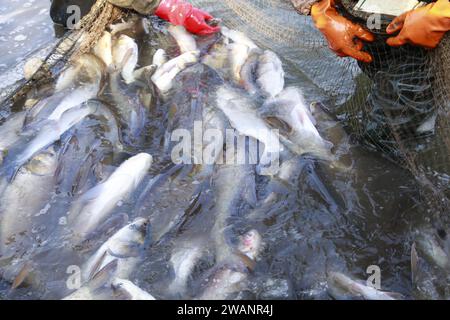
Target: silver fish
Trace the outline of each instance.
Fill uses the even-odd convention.
[[[258,47],[249,37],[242,32],[235,30],[230,29],[222,25],[221,29],[221,33],[226,37],[230,39],[235,43],[241,44],[246,46],[247,47],[251,50],[253,49],[257,49]]]
[[[108,31],[104,31],[101,38],[100,38],[95,46],[92,50],[93,54],[94,54],[103,61],[105,65],[107,68],[111,68],[111,67],[114,62],[113,63],[112,48],[112,35]]]
[[[127,160],[104,182],[91,189],[81,196],[79,200],[74,203],[69,215],[69,226],[74,234],[75,238],[82,240],[86,238],[99,224],[105,220],[116,206],[118,202],[126,200],[131,193],[136,190],[152,164],[152,156],[145,153],[141,153]]]
[[[241,237],[237,252],[241,255],[236,256],[231,260],[227,262],[223,262],[222,266],[219,266],[213,270],[212,275],[208,276],[208,280],[205,290],[196,298],[200,300],[224,300],[230,297],[231,294],[234,294],[246,288],[246,280],[248,276],[248,269],[254,269],[253,262],[258,256],[262,247],[262,242],[260,234],[255,230],[251,230]]]
[[[240,134],[257,139],[265,145],[264,154],[277,154],[283,150],[283,147],[281,146],[278,133],[270,128],[266,123],[259,115],[256,107],[252,100],[242,92],[236,89],[226,86],[222,86],[217,92],[217,105],[220,110],[222,110],[229,120],[231,124]]]
[[[116,296],[119,296],[123,297],[127,300],[156,300],[152,295],[145,291],[140,288],[130,281],[125,279],[115,278],[112,282],[112,286]]]
[[[215,217],[213,226],[211,230],[211,236],[214,242],[216,261],[218,263],[228,260],[233,254],[233,249],[230,245],[230,240],[227,235],[230,229],[230,223],[229,219],[235,214],[235,210],[243,203],[246,203],[253,207],[256,205],[255,165],[243,165],[233,164],[217,166],[216,170],[212,178],[212,189],[215,195],[215,204],[213,211]]]
[[[138,47],[136,42],[131,38],[125,35],[122,35],[114,42],[112,50],[113,56],[113,61],[116,67],[116,68],[120,69],[120,74],[127,85],[135,81],[133,73],[137,65],[138,59]]]
[[[366,285],[360,283],[352,279],[341,273],[334,272],[330,272],[328,276],[328,293],[336,299],[340,299],[357,298],[369,300],[396,300],[401,299],[401,295],[397,293],[387,292],[382,291]]]
[[[114,152],[119,152],[124,149],[120,142],[119,129],[115,117],[107,107],[100,105],[96,117],[86,120],[74,127],[72,136],[63,145],[59,157],[58,169],[56,173],[57,188],[58,192],[67,195],[77,195],[88,190],[86,188],[93,188],[94,179],[90,179],[90,172],[96,168],[100,167],[105,159],[114,158]]]
[[[151,78],[156,87],[160,90],[161,93],[167,93],[171,89],[173,85],[173,81],[178,74],[189,66],[198,62],[199,56],[199,51],[190,51],[183,54],[165,63],[160,67],[159,67]]]
[[[147,112],[137,93],[137,87],[133,85],[129,86],[123,82],[120,69],[115,69],[110,75],[109,81],[110,87],[110,93],[112,97],[114,106],[120,117],[121,124],[125,135],[125,143],[134,144],[137,140],[141,138],[141,134],[145,126]]]
[[[286,89],[275,98],[270,99],[261,107],[260,114],[274,129],[278,129],[283,138],[282,142],[293,152],[299,155],[310,153],[322,159],[328,160],[333,159],[331,152],[332,144],[322,138],[314,124],[315,122],[311,114],[309,109],[304,100],[303,95],[300,89],[293,87]]]
[[[257,83],[266,97],[274,97],[278,95],[284,88],[285,81],[284,79],[285,75],[282,63],[278,56],[274,53],[272,51],[266,50],[259,58],[258,68],[256,73],[257,77]]]
[[[172,295],[179,295],[184,296],[187,291],[187,283],[195,266],[204,253],[206,245],[204,238],[190,239],[182,238],[174,244],[174,247],[171,254],[170,263],[174,273],[174,277],[167,289],[168,293]]]
[[[8,155],[4,162],[6,172],[9,178],[13,178],[19,168],[26,163],[34,156],[60,139],[62,135],[72,128],[75,125],[80,122],[88,116],[96,111],[96,107],[88,103],[87,103],[77,108],[73,108],[63,113],[61,117],[57,120],[50,121],[43,126],[37,135],[26,144],[24,148],[19,148],[22,150],[19,154],[13,153]]]
[[[63,71],[60,76],[59,76],[55,86],[55,92],[59,92],[67,89],[71,89],[86,85],[93,85],[99,88],[103,79],[106,68],[105,63],[99,58],[93,54],[83,54]]]
[[[25,120],[26,112],[22,111],[23,112],[16,113],[7,118],[4,123],[0,127],[0,164],[2,163],[3,159],[7,152],[10,147],[20,140],[20,136]]]
[[[195,39],[192,34],[187,32],[185,28],[182,26],[169,25],[168,30],[171,36],[174,37],[179,47],[182,54],[187,52],[198,51],[197,45]]]
[[[430,263],[437,266],[443,270],[450,271],[450,256],[430,232],[427,231],[419,233],[419,234],[416,240],[417,249],[425,256]]]
[[[37,217],[46,213],[46,206],[51,198],[54,187],[54,176],[57,166],[57,157],[53,149],[49,148],[48,150],[40,153],[32,158],[30,162],[19,170],[14,181],[10,185],[4,178],[0,184],[2,190],[0,202],[0,251],[1,255],[5,256],[19,252],[31,246],[30,241],[37,237],[37,233],[32,233],[33,225],[36,221]]]
[[[100,247],[88,260],[82,267],[82,280],[88,283],[95,274],[113,261],[117,259],[117,268],[114,273],[114,277],[124,278],[127,279],[140,260],[139,252],[144,244],[148,230],[148,219],[138,218],[133,222],[124,227],[117,232]]]

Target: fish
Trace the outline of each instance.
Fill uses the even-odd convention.
[[[321,135],[333,144],[334,148],[333,153],[338,157],[349,157],[352,151],[351,148],[350,136],[346,132],[341,122],[330,115],[326,106],[319,102],[312,102],[310,106],[311,115],[316,122],[316,126]]]
[[[419,233],[416,240],[416,247],[418,251],[422,253],[429,262],[443,270],[450,271],[450,256],[446,251],[439,243],[432,233],[427,231],[422,231],[424,232]]]
[[[81,273],[82,281],[89,282],[96,273],[115,260],[117,260],[117,267],[113,274],[115,277],[128,279],[131,274],[141,259],[140,257],[140,253],[143,248],[149,229],[148,231],[149,224],[148,219],[142,218],[138,218],[131,223],[125,226],[118,231],[111,237],[90,257],[82,267]]]
[[[92,177],[92,172],[99,168],[106,159],[114,159],[114,154],[122,151],[123,147],[120,141],[119,130],[117,122],[114,116],[108,108],[104,106],[98,106],[104,112],[97,112],[97,117],[86,120],[74,127],[73,133],[67,141],[63,143],[60,151],[58,155],[58,168],[55,176],[58,192],[66,196],[75,196],[90,189],[97,180]]]
[[[242,32],[235,30],[230,29],[222,25],[221,30],[222,35],[228,38],[234,42],[240,44],[244,45],[250,49],[250,50],[259,48],[258,47],[254,41],[253,41],[246,35]]]
[[[221,34],[232,42],[227,45],[228,53],[228,57],[230,65],[231,77],[234,81],[238,85],[242,84],[241,72],[244,65],[248,59],[252,51],[257,51],[259,50],[258,46],[243,33],[239,31],[235,30],[228,29],[227,27],[221,27]]]
[[[260,57],[263,53],[263,51],[259,49],[255,49],[250,52],[245,62],[241,67],[240,76],[241,83],[240,83],[243,87],[250,95],[254,95],[259,93],[260,89],[259,85],[256,82],[257,74],[259,66],[260,61]]]
[[[333,156],[331,153],[332,143],[323,139],[315,126],[315,120],[312,116],[309,109],[304,100],[303,94],[299,88],[293,87],[289,87],[282,91],[276,98],[268,99],[260,108],[259,113],[264,120],[271,125],[272,128],[279,130],[284,145],[290,150],[298,155],[311,154],[325,160],[332,160]]]
[[[112,24],[108,27],[112,35],[115,35],[129,29],[133,29],[137,23],[136,18],[135,16],[132,16],[131,19],[127,20],[128,21],[121,22],[114,24]]]
[[[63,90],[51,96],[40,101],[27,112],[24,130],[25,132],[30,131],[36,131],[38,130],[47,123],[54,121],[59,121],[64,112],[79,106],[84,103],[96,97],[98,92],[99,88],[95,83],[90,85],[82,86],[76,88]]]
[[[216,263],[220,263],[230,258],[233,254],[233,250],[230,244],[229,232],[231,227],[230,220],[236,214],[236,210],[244,204],[254,207],[256,206],[256,180],[255,166],[250,164],[236,164],[230,161],[229,164],[225,164],[217,166],[213,175],[211,184],[211,188],[215,195],[214,202],[215,204],[213,208],[214,223],[211,229],[211,238],[213,239]],[[227,161],[232,159],[233,155],[227,153]]]
[[[118,202],[127,200],[128,196],[136,190],[147,173],[153,161],[152,156],[146,153],[141,153],[132,157],[120,165],[111,175],[107,180],[86,192],[75,202],[70,211],[69,216],[69,226],[72,231],[75,238],[83,240],[99,226],[111,213],[116,206]]]
[[[256,81],[264,95],[267,97],[276,97],[284,88],[285,80],[285,73],[283,69],[283,65],[279,57],[272,51],[266,50],[263,54],[259,56],[258,66],[256,72],[257,79]]]
[[[179,139],[174,133],[179,129],[192,134],[198,131],[207,133],[209,129],[217,130],[224,135],[226,119],[214,106],[216,88],[223,82],[215,71],[203,64],[196,64],[182,71],[176,78],[174,82],[174,92],[161,107],[164,117],[164,145],[164,155],[170,163],[175,163],[151,181],[139,197],[135,209],[141,216],[149,216],[151,223],[154,228],[152,235],[155,242],[162,240],[166,235],[176,230],[197,206],[208,183],[208,179],[212,172],[211,167],[222,154],[223,142],[219,139],[205,140],[204,144],[196,144],[193,150],[180,150],[180,146],[186,138]],[[189,92],[194,94],[185,94]]]
[[[330,272],[328,275],[328,279],[327,281],[329,294],[336,299],[356,299],[356,298],[368,300],[398,300],[402,298],[400,294],[392,292],[385,292],[363,284],[356,281],[341,273],[335,272]]]
[[[220,266],[215,267],[207,277],[208,280],[202,293],[195,298],[198,300],[224,300],[230,297],[230,295],[243,290],[246,286],[245,282],[251,269],[254,268],[253,262],[258,256],[262,247],[262,241],[259,232],[255,230],[251,230],[239,238],[241,239],[237,250],[239,254],[235,256],[232,260],[225,262]]]
[[[244,92],[228,86],[223,86],[217,90],[217,106],[226,116],[234,128],[242,135],[254,138],[263,143],[264,145],[264,154],[277,154],[284,150],[280,143],[279,135],[276,131],[271,129],[267,124],[259,115],[255,104]]]
[[[0,255],[5,256],[18,253],[31,247],[35,238],[39,237],[38,228],[33,231],[34,224],[37,222],[39,216],[45,214],[47,205],[52,196],[54,188],[54,176],[57,166],[57,155],[53,148],[49,148],[34,156],[29,163],[18,170],[15,180],[10,184],[4,177],[0,183],[1,194],[0,201]]]
[[[165,64],[168,60],[168,58],[167,54],[165,50],[160,48],[155,53],[153,57],[152,64],[158,67],[158,68]]]
[[[123,128],[124,136],[128,144],[134,144],[141,138],[141,134],[144,129],[147,116],[147,111],[142,102],[137,92],[141,88],[134,84],[130,84],[123,80],[123,68],[126,68],[131,55],[125,55],[121,61],[116,66],[114,70],[110,73],[109,80],[109,93],[112,99],[112,103],[120,117],[120,121]],[[132,70],[133,81],[135,81],[135,75]],[[115,56],[115,61],[117,64],[117,56]]]
[[[100,58],[93,54],[88,53],[80,56],[65,69],[59,76],[55,85],[55,92],[60,92],[67,89],[72,89],[86,85],[93,85],[100,88],[106,71],[106,65]]]
[[[200,53],[197,51],[190,51],[192,52],[187,52],[165,63],[160,67],[156,71],[151,78],[152,81],[162,94],[167,93],[171,89],[173,85],[173,81],[178,74],[189,66],[194,64],[198,62]]]
[[[118,261],[116,258],[106,265],[92,276],[89,281],[85,282],[81,287],[65,297],[61,300],[111,300],[113,296],[112,282],[115,278],[115,274],[117,270],[118,266]]]
[[[225,78],[227,78],[229,74],[230,65],[229,54],[229,49],[228,47],[229,43],[227,38],[221,38],[214,44],[213,44],[206,54],[201,58],[201,63],[206,65],[215,70],[219,73]]]
[[[102,60],[106,67],[110,69],[113,64],[112,45],[112,36],[110,32],[106,31],[104,31],[101,38],[100,38],[95,46],[92,50],[92,53]]]
[[[436,281],[436,277],[433,273],[433,268],[431,268],[420,258],[416,248],[416,243],[414,242],[411,247],[411,280],[413,287],[413,294],[414,298],[422,300],[442,300],[442,295],[438,292],[438,288],[434,282]]]
[[[58,121],[50,121],[42,127],[35,137],[33,137],[23,148],[20,144],[18,153],[13,152],[6,157],[3,164],[2,172],[7,175],[8,179],[12,180],[16,174],[18,170],[34,156],[60,139],[62,135],[71,129],[71,128],[91,114],[95,113],[96,107],[88,103],[86,103],[77,108],[73,108],[63,113]]]
[[[241,73],[243,66],[248,59],[250,54],[250,49],[246,45],[238,43],[232,43],[227,46],[230,64],[231,77],[237,85],[242,83]]]
[[[134,283],[130,281],[125,279],[116,278],[112,281],[112,285],[115,295],[122,297],[126,300],[156,300],[152,295],[138,287]]]
[[[183,129],[193,133],[196,125],[201,126],[204,132],[207,128],[223,130],[226,119],[220,117],[220,111],[212,107],[215,103],[216,98],[215,93],[217,89],[223,82],[217,72],[205,65],[200,64],[196,64],[187,68],[179,73],[174,82],[174,94],[166,100],[163,106],[167,114],[167,122],[166,136],[170,138],[165,141],[166,151],[173,152],[174,142],[170,136],[176,129]],[[172,154],[172,160],[177,160]],[[194,157],[202,157],[199,155],[194,155]]]
[[[0,165],[3,161],[3,158],[7,155],[8,149],[19,141],[23,126],[25,121],[26,114],[25,110],[21,112],[15,113],[8,117],[0,127]]]
[[[113,44],[112,50],[113,58],[113,62],[116,67],[120,69],[121,76],[127,85],[135,81],[133,74],[138,62],[138,46],[134,39],[125,35],[121,35]]]
[[[176,241],[171,252],[170,265],[173,270],[173,279],[167,287],[167,291],[170,295],[177,296],[177,295],[184,296],[187,292],[187,284],[193,270],[197,263],[203,255],[206,247],[205,239],[201,237],[191,239],[183,237],[178,241]]]
[[[176,41],[180,49],[181,54],[188,52],[198,51],[198,49],[195,38],[192,34],[187,32],[185,28],[181,26],[170,25],[167,29],[169,33]]]

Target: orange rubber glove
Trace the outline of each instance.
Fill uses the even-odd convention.
[[[436,48],[444,36],[446,32],[450,30],[450,2],[447,0],[438,0],[438,1],[405,13],[394,19],[387,29],[387,34],[393,34],[400,31],[398,35],[387,40],[388,45],[395,47],[401,46],[405,44],[411,44],[431,49]]]
[[[364,45],[363,41],[371,42],[375,39],[373,34],[359,25],[354,23],[340,15],[335,8],[335,0],[323,0],[313,5],[311,13],[313,19],[316,26],[324,35],[328,42],[330,49],[334,51],[338,56],[345,57],[349,56],[363,62],[370,63],[373,59],[369,53],[362,51]]]

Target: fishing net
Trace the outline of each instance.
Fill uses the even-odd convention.
[[[261,46],[272,50],[283,58],[289,72],[296,70],[304,75],[320,89],[329,107],[355,137],[372,148],[380,151],[390,159],[407,168],[415,175],[424,191],[424,202],[428,204],[434,214],[445,217],[448,205],[450,162],[449,114],[450,70],[450,38],[448,34],[437,49],[431,51],[407,45],[400,48],[391,48],[384,43],[387,37],[384,31],[389,21],[381,17],[381,27],[374,31],[378,40],[364,48],[375,58],[372,64],[359,64],[352,59],[335,57],[328,48],[324,39],[314,26],[311,17],[299,15],[293,8],[291,0],[192,0],[194,4],[207,10],[223,20],[223,24],[230,28],[237,29],[245,33]],[[356,22],[366,23],[367,17],[357,14],[352,8],[355,2],[343,0],[341,13]]]

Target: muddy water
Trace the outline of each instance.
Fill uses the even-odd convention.
[[[352,169],[348,172],[339,172],[322,163],[303,159],[304,165],[293,185],[283,192],[276,203],[251,219],[240,217],[233,219],[237,233],[256,228],[261,232],[263,240],[263,250],[254,271],[249,277],[248,289],[240,292],[237,298],[316,299],[329,299],[326,289],[326,274],[332,271],[340,271],[360,279],[367,279],[366,269],[370,266],[380,267],[382,289],[401,293],[408,298],[414,297],[411,281],[410,259],[411,233],[422,225],[424,218],[417,201],[418,195],[415,181],[409,173],[378,155],[353,144],[351,156]],[[56,37],[48,15],[49,2],[45,1],[2,1],[0,5],[0,73],[8,72],[25,58],[54,41]],[[0,280],[0,298],[12,299],[60,298],[69,291],[64,288],[67,275],[65,271],[70,264],[80,265],[109,235],[105,234],[89,245],[91,250],[66,252],[61,256],[59,251],[41,253],[38,285],[23,286],[12,292],[8,281]],[[144,261],[130,279],[158,298],[171,298],[164,289],[171,278],[171,272],[168,262],[170,250],[180,243],[178,238],[183,232],[168,235],[163,241],[153,244],[146,249]],[[156,162],[148,178],[135,196],[120,206],[116,213],[126,213],[130,220],[140,214],[140,208],[136,208],[141,193],[152,177],[165,170],[169,164],[161,154],[163,113],[153,112],[149,121],[149,128],[144,142],[133,150],[127,150],[131,154],[144,151],[153,154]],[[161,185],[157,191],[163,199],[165,195],[171,207],[184,211],[190,202],[189,195],[193,186],[199,183],[197,176],[187,175],[175,183]],[[289,83],[302,87],[308,102],[325,100],[317,88],[302,74],[287,68]],[[53,210],[47,221],[48,226],[56,224],[68,209],[67,203],[74,199],[59,196],[51,196]],[[185,298],[190,298],[196,294],[197,282],[215,263],[209,250],[193,272],[192,290]],[[184,227],[199,231],[208,229],[208,215],[203,215],[201,219],[193,219]],[[267,181],[262,178],[258,182],[258,198],[263,199],[268,192]],[[200,208],[209,206],[215,198],[206,196],[200,202]],[[139,44],[141,48],[153,47],[157,43],[147,39]],[[106,165],[113,167],[120,165],[120,156]],[[149,206],[150,210],[163,212],[164,203],[157,208]],[[146,59],[141,50],[141,64]],[[207,189],[204,194],[210,194]]]

